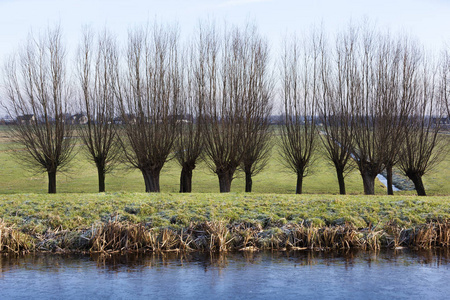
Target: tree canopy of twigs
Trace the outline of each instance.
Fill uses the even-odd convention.
[[[6,62],[4,70],[4,84],[7,98],[9,102],[8,111],[11,117],[17,120],[16,125],[10,127],[13,140],[24,147],[24,151],[16,153],[18,160],[26,166],[39,171],[48,172],[48,193],[56,193],[56,172],[67,166],[72,157],[74,142],[72,135],[73,129],[67,119],[69,111],[70,85],[66,73],[66,54],[64,46],[61,40],[61,29],[57,27],[49,30],[37,38],[30,34],[26,46],[21,49],[18,55],[12,57]]]
[[[440,90],[440,96],[442,100],[443,110],[443,114],[445,115],[446,114],[448,120],[450,120],[450,55],[449,50],[447,50],[443,52],[440,64],[441,64],[440,75],[441,75]]]
[[[172,151],[177,132],[177,112],[181,83],[178,59],[178,29],[165,26],[160,26],[156,24],[149,30],[137,29],[129,32],[124,75],[120,73],[116,81],[116,95],[118,99],[118,105],[123,125],[123,133],[119,136],[123,149],[125,160],[132,166],[139,169],[143,174],[146,192],[160,192],[159,182],[160,172]]]
[[[88,158],[95,163],[98,173],[98,178],[99,192],[105,192],[105,174],[110,171],[117,161],[118,157],[120,153],[117,138],[117,134],[114,121],[116,111],[114,87],[114,63],[117,59],[117,51],[114,39],[106,30],[95,39],[92,31],[86,30],[83,35],[83,39],[78,50],[78,75],[81,94],[80,106],[87,119],[87,124],[81,124],[77,129],[85,146]]]

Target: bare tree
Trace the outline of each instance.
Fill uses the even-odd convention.
[[[445,76],[440,76],[441,84],[437,84],[437,75],[431,62],[424,60],[422,63],[422,68],[418,82],[419,87],[417,92],[412,96],[413,109],[410,113],[406,124],[404,127],[405,137],[399,157],[399,167],[414,183],[416,191],[419,196],[426,196],[425,188],[423,184],[422,177],[440,162],[444,158],[448,151],[448,145],[446,145],[444,138],[440,133],[441,127],[441,120],[443,116],[443,110],[440,101],[446,101],[442,97],[446,87]]]
[[[139,169],[143,174],[146,192],[160,192],[159,182],[160,172],[171,152],[177,135],[178,117],[177,111],[181,85],[178,57],[178,33],[177,29],[161,26],[155,24],[151,31],[139,30],[130,31],[129,36],[126,63],[127,69],[124,77],[118,76],[116,82],[116,93],[121,117],[123,122],[124,136],[120,138],[126,161],[132,166]]]
[[[201,121],[203,117],[204,103],[204,93],[203,88],[205,85],[205,76],[203,66],[203,54],[196,51],[196,47],[194,45],[189,48],[186,60],[183,64],[184,68],[182,85],[183,89],[182,95],[179,102],[178,135],[175,145],[175,157],[182,169],[180,177],[180,193],[190,193],[192,190],[192,176],[198,160],[202,158],[203,148],[203,124]]]
[[[321,55],[323,36],[314,34],[309,40],[305,40],[300,44],[295,38],[289,43],[286,42],[282,55],[282,66],[281,70],[283,103],[284,105],[285,123],[281,130],[281,148],[280,153],[286,164],[290,169],[296,173],[297,177],[296,193],[301,195],[302,189],[303,179],[308,173],[312,158],[317,146],[317,134],[316,123],[317,103],[320,91]]]
[[[199,50],[202,54],[202,69],[204,69],[205,83],[203,90],[205,94],[204,133],[205,153],[208,158],[207,162],[211,170],[218,175],[220,192],[229,192],[235,171],[240,165],[245,144],[244,135],[245,130],[244,115],[245,98],[247,90],[246,84],[248,79],[247,66],[249,59],[245,32],[235,29],[222,35],[216,33],[214,26],[201,30],[200,35]]]
[[[417,46],[406,38],[402,38],[395,42],[395,44],[385,45],[381,54],[383,59],[379,60],[378,72],[382,78],[378,80],[380,93],[383,98],[385,108],[380,117],[386,122],[382,126],[387,126],[390,134],[390,138],[384,142],[384,165],[387,177],[387,193],[393,196],[393,184],[392,180],[393,168],[397,163],[399,158],[399,153],[405,138],[405,126],[408,120],[409,115],[414,106],[414,98],[417,92],[417,71],[421,54]]]
[[[269,127],[270,125],[270,117],[272,110],[272,100],[273,82],[268,69],[269,54],[267,42],[258,35],[255,26],[247,29],[243,38],[245,44],[243,46],[246,52],[246,56],[243,66],[245,70],[246,77],[243,84],[245,90],[243,107],[244,113],[244,134],[243,138],[246,143],[243,152],[241,167],[245,174],[245,192],[252,192],[252,177],[262,171],[267,164],[272,147],[272,132]]]
[[[117,60],[117,53],[114,39],[106,31],[94,42],[93,34],[85,30],[82,42],[79,47],[78,54],[78,73],[81,90],[81,110],[86,113],[87,121],[86,125],[81,124],[78,128],[81,137],[87,151],[87,156],[94,162],[98,172],[98,178],[99,192],[105,192],[105,176],[112,168],[117,160],[120,148],[117,142],[116,130],[114,125],[115,103],[115,96],[113,88],[113,71],[114,61]]]
[[[56,193],[56,175],[58,171],[67,166],[72,157],[74,142],[72,138],[72,128],[66,118],[69,111],[70,85],[66,73],[66,53],[61,40],[61,34],[60,27],[54,29],[50,29],[37,39],[30,35],[27,44],[21,51],[19,55],[13,57],[5,64],[4,75],[6,94],[9,101],[7,104],[9,115],[17,120],[16,125],[11,127],[11,133],[14,141],[23,146],[26,151],[15,153],[20,162],[39,171],[48,172],[48,193]]]
[[[396,42],[388,35],[378,34],[371,30],[367,30],[361,35],[359,71],[358,81],[361,89],[360,97],[354,102],[352,107],[353,115],[352,121],[354,125],[352,154],[362,176],[365,194],[374,194],[374,182],[377,175],[387,166],[391,171],[404,135],[402,125],[406,118],[408,110],[411,106],[408,100],[409,89],[404,95],[402,88],[407,82],[402,81],[411,79],[411,73],[402,74],[403,60],[406,59],[405,68],[411,67],[407,57],[410,53],[405,52],[400,43]],[[406,68],[404,72],[409,72]]]
[[[336,48],[335,56],[328,57],[333,53],[322,51],[322,62],[321,77],[323,81],[322,97],[319,106],[319,114],[322,125],[323,131],[320,136],[326,150],[326,156],[332,163],[336,171],[339,187],[340,194],[346,194],[345,183],[345,177],[354,167],[351,157],[352,153],[353,141],[352,103],[359,97],[360,90],[358,82],[357,45],[357,30],[351,28],[348,32],[339,36],[336,41]]]

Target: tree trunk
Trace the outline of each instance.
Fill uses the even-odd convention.
[[[48,193],[56,193],[56,171],[48,171]]]
[[[99,193],[104,192],[105,192],[105,171],[103,166],[97,166],[98,176],[98,181]]]
[[[426,194],[422,179],[422,176],[419,175],[415,173],[411,174],[406,175],[413,181],[411,182],[413,182],[418,196],[426,196]]]
[[[219,181],[220,191],[221,193],[225,193],[230,192],[232,179],[233,175],[234,172],[228,171],[224,171],[226,172],[221,172],[217,173]]]
[[[374,188],[374,184],[376,175],[374,176],[367,171],[363,172],[361,172],[362,180],[363,180],[364,192],[365,195],[374,195],[375,193]]]
[[[346,193],[345,184],[344,173],[342,169],[336,167],[336,170],[339,187],[339,191],[341,195],[345,195]]]
[[[392,174],[393,176],[392,167],[393,169],[392,165],[388,164],[387,166],[386,164],[386,170],[387,188],[387,194],[389,195],[393,195],[393,189]]]
[[[141,171],[143,175],[144,179],[146,192],[150,193],[151,192],[160,192],[160,183],[159,185],[160,170],[156,170],[142,169]]]
[[[180,179],[180,193],[191,193],[192,187],[192,172],[194,170],[188,167],[183,167],[181,172]]]
[[[296,193],[297,194],[302,194],[302,188],[303,178],[303,174],[302,172],[298,172],[297,175]]]
[[[251,172],[245,172],[245,192],[252,192],[252,176]]]

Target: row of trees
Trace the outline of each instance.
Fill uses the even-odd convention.
[[[395,38],[364,26],[350,28],[336,37],[334,44],[329,45],[323,33],[314,32],[303,41],[286,44],[282,59],[282,77],[285,119],[286,126],[282,127],[282,154],[291,169],[297,173],[297,194],[302,192],[302,178],[306,175],[320,139],[325,147],[327,157],[335,167],[341,194],[345,194],[345,175],[356,166],[361,174],[365,194],[374,194],[374,183],[377,175],[386,169],[389,194],[393,194],[392,183],[393,166],[397,166],[414,184],[418,195],[426,195],[421,177],[443,159],[448,151],[448,144],[440,133],[443,117],[449,110],[448,93],[448,54],[438,63],[431,61],[419,46],[406,37]],[[321,125],[317,126],[316,117]],[[319,129],[320,135],[315,134]]]
[[[73,155],[76,136],[80,136],[88,157],[98,167],[99,191],[105,191],[105,175],[120,161],[142,171],[146,192],[160,192],[159,177],[164,164],[174,157],[181,167],[180,192],[191,192],[193,171],[200,160],[204,160],[212,171],[218,175],[220,192],[229,192],[236,170],[241,169],[245,174],[247,193],[252,190],[252,177],[264,168],[270,156],[273,142],[277,137],[269,126],[275,100],[280,97],[284,119],[280,132],[280,153],[285,163],[297,176],[297,193],[302,193],[302,183],[317,153],[318,143],[323,142],[327,156],[336,169],[341,194],[345,194],[344,176],[356,166],[362,175],[365,194],[374,194],[374,179],[383,169],[387,170],[389,186],[392,186],[392,168],[397,165],[415,184],[418,194],[425,194],[421,177],[443,157],[444,149],[440,134],[440,119],[448,108],[448,93],[449,55],[444,56],[439,68],[426,59],[424,52],[406,38],[399,39],[364,28],[349,28],[330,43],[321,32],[315,32],[301,40],[295,38],[285,41],[279,65],[279,76],[275,76],[271,67],[268,43],[253,26],[220,30],[213,25],[200,26],[195,37],[182,47],[177,27],[155,25],[150,28],[130,30],[126,49],[120,50],[112,34],[104,31],[98,35],[86,29],[78,49],[75,84],[67,75],[66,53],[61,41],[61,30],[57,28],[36,39],[30,36],[28,44],[6,62],[3,74],[9,114],[13,116],[34,114],[35,120],[12,126],[12,136],[27,150],[15,153],[22,162],[48,173],[50,194],[56,192],[56,172],[67,165]],[[64,120],[75,100],[77,108],[87,115],[87,124],[75,127]],[[275,93],[276,77],[280,78],[280,93]]]

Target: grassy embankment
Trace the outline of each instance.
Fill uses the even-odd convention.
[[[4,216],[0,229],[3,235],[3,251],[43,250],[52,251],[72,250],[97,252],[142,250],[153,251],[184,250],[202,250],[221,251],[247,249],[298,249],[371,248],[409,246],[426,248],[433,246],[449,247],[450,243],[450,203],[449,197],[383,196],[280,195],[268,194],[201,194],[181,195],[177,194],[113,193],[109,194],[72,194],[50,195],[24,194],[0,196],[0,215]]]

